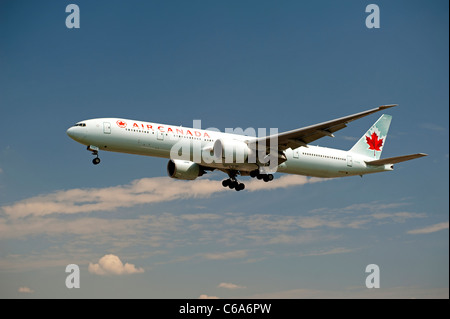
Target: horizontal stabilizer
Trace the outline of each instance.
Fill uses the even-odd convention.
[[[377,166],[388,164],[394,164],[414,159],[426,156],[428,155],[423,153],[417,153],[419,154],[414,154],[402,156],[387,158],[378,160],[370,161],[366,161],[366,164],[370,165]]]

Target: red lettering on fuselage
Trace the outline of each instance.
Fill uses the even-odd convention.
[[[161,132],[164,132],[182,135],[189,135],[193,137],[201,137],[210,139],[211,138],[208,133],[204,131],[192,130],[192,131],[188,129],[185,131],[181,128],[176,128],[168,127],[165,131],[165,126],[161,125],[155,128]],[[133,124],[133,128],[135,128],[145,130],[150,130],[154,131],[155,129],[152,124],[148,124],[140,123],[140,125],[135,122]]]

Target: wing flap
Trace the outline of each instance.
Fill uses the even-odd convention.
[[[428,155],[423,153],[418,153],[416,154],[406,155],[402,156],[387,158],[378,160],[370,161],[365,161],[366,164],[374,166],[377,166],[389,164],[394,164],[414,159],[426,156]]]

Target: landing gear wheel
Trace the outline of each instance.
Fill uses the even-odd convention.
[[[245,185],[244,184],[239,182],[236,178],[236,176],[238,173],[238,171],[236,171],[232,170],[228,172],[229,177],[230,178],[222,181],[222,185],[225,187],[229,187],[231,189],[235,189],[236,191],[240,191],[244,189],[245,187]]]
[[[250,172],[250,176],[253,178],[257,177],[258,173],[259,173],[258,170],[254,170]]]
[[[100,162],[100,158],[97,157],[92,160],[92,161],[94,165],[98,165]]]

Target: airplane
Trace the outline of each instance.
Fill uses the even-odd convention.
[[[349,151],[309,145],[310,143],[326,136],[334,137],[334,133],[346,127],[349,122],[398,105],[392,104],[379,107],[325,122],[276,134],[260,137],[214,131],[118,118],[104,118],[90,119],[78,122],[67,130],[68,137],[86,146],[95,157],[92,162],[96,165],[100,163],[99,150],[157,157],[168,158],[167,172],[170,177],[183,180],[194,180],[209,171],[220,170],[230,177],[222,181],[222,186],[239,191],[245,189],[245,184],[237,180],[237,176],[247,176],[268,182],[274,179],[273,173],[276,172],[326,178],[363,175],[393,170],[394,164],[422,157],[428,154],[421,153],[380,159],[392,117],[384,113],[357,142]]]

